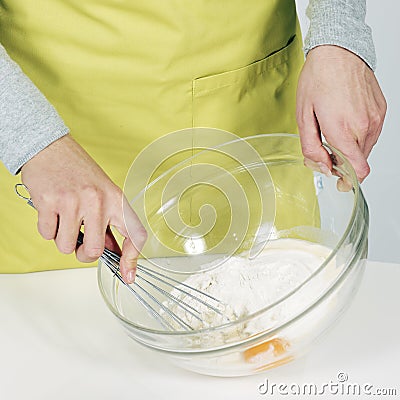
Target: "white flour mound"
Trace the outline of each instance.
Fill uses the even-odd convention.
[[[259,256],[250,261],[239,257],[232,257],[221,266],[215,269],[190,276],[184,283],[217,298],[226,305],[222,316],[185,294],[175,289],[171,293],[198,311],[198,315],[204,322],[202,322],[171,301],[164,302],[168,307],[193,328],[198,329],[207,326],[217,326],[225,323],[252,314],[282,298],[303,283],[313,272],[317,270],[330,254],[332,250],[321,245],[297,239],[279,239],[270,242]],[[263,317],[248,321],[241,325],[240,329],[248,335],[258,333],[279,321],[293,314],[293,305],[286,306],[284,302],[279,306],[274,308],[273,312],[268,313]],[[204,296],[198,296],[211,304],[215,304]],[[235,335],[233,330],[228,336]],[[310,295],[317,296],[316,292]]]

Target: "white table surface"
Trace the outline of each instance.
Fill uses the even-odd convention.
[[[114,317],[104,304],[97,287],[96,269],[57,271],[24,275],[0,275],[0,400],[115,399],[119,400],[132,399],[207,399],[255,399],[270,398],[274,396],[259,394],[258,387],[267,377],[270,383],[302,384],[306,382],[321,384],[336,380],[338,372],[345,372],[349,378],[348,382],[363,384],[369,383],[376,388],[397,388],[397,396],[379,396],[379,398],[400,398],[400,265],[369,262],[361,288],[347,313],[322,342],[318,344],[308,356],[293,363],[258,375],[238,378],[218,378],[199,375],[174,367],[161,355],[137,344],[126,335]],[[372,398],[366,397],[331,396],[331,398]],[[278,395],[273,398],[303,398]],[[326,395],[313,397],[330,398]]]

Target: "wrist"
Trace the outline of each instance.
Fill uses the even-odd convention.
[[[59,151],[59,149],[64,148],[73,144],[78,145],[77,144],[69,133],[68,133],[58,138],[43,148],[39,151],[27,161],[23,164],[20,170],[22,174],[32,165],[45,159]]]
[[[352,51],[337,45],[325,44],[323,45],[319,45],[313,48],[309,51],[307,55],[306,60],[314,58],[320,60],[332,62],[336,64],[343,64],[357,66],[360,68],[367,67],[371,69],[367,63],[360,57]]]

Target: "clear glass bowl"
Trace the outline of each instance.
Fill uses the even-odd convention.
[[[290,362],[308,352],[316,341],[343,314],[360,284],[367,254],[368,220],[368,209],[352,167],[339,152],[325,145],[335,161],[334,173],[331,177],[305,167],[298,136],[289,134],[269,134],[244,138],[259,155],[250,154],[240,161],[231,156],[243,140],[239,140],[220,146],[216,157],[215,150],[205,150],[163,173],[131,201],[150,234],[140,263],[182,281],[190,274],[200,273],[203,265],[216,268],[232,254],[242,256],[244,263],[262,249],[268,238],[270,244],[279,239],[286,238],[298,239],[326,246],[330,249],[323,264],[303,282],[275,302],[244,318],[219,326],[191,331],[166,331],[100,261],[98,269],[98,284],[105,302],[133,339],[146,346],[165,353],[179,366],[200,373],[218,376],[236,376],[252,374]],[[195,174],[180,176],[178,183],[157,196],[179,173],[196,164],[211,164],[218,167],[211,173],[202,171],[194,186],[190,184]],[[251,336],[242,329],[245,324],[259,320],[275,321]],[[337,182],[341,177],[354,187],[349,191],[343,192],[337,189]],[[225,193],[237,193],[234,199],[219,195],[216,186],[223,186]],[[282,319],[272,317],[283,307],[288,311]],[[215,222],[212,230],[206,223],[212,218]],[[208,211],[201,207],[206,203],[213,205]],[[214,217],[221,217],[225,224],[218,224]],[[153,296],[160,297],[160,292],[152,291]],[[248,206],[240,204],[244,197]],[[230,185],[239,185],[231,192]]]

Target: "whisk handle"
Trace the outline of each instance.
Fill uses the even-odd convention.
[[[83,243],[83,241],[84,235],[82,231],[79,231],[79,232],[77,240],[77,245],[82,245]]]
[[[21,188],[29,194],[28,189],[24,184],[20,183],[19,183],[15,185],[15,191],[18,197],[19,197],[26,201],[28,205],[35,209],[35,207],[30,197],[27,196],[20,192]]]

